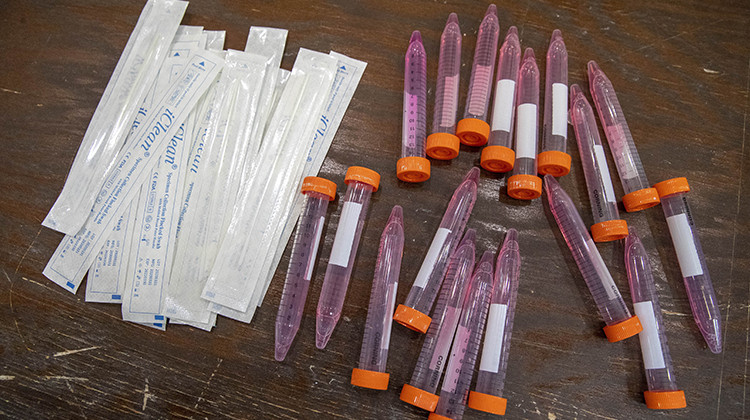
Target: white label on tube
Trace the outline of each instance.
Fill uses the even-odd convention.
[[[590,254],[591,256],[591,261],[606,293],[610,301],[617,298],[621,298],[619,291],[609,271],[601,257],[595,244],[590,237],[587,241],[588,247],[592,250]]]
[[[343,267],[347,267],[349,263],[349,259],[353,244],[357,225],[362,208],[362,204],[349,201],[344,203],[329,261],[328,263]]]
[[[315,235],[313,241],[312,253],[310,253],[306,272],[305,275],[305,280],[310,282],[315,264],[317,254],[322,231],[324,225],[325,217],[321,216],[317,224],[316,229]]]
[[[594,150],[596,162],[595,163],[599,170],[605,194],[605,201],[612,203],[616,203],[616,200],[610,175],[608,166],[604,152],[603,146],[601,145],[594,144]]]
[[[440,126],[445,127],[450,127],[455,125],[456,111],[456,106],[458,98],[458,93],[459,75],[458,74],[451,76],[444,77],[444,85],[442,109]]]
[[[683,277],[691,277],[704,274],[694,241],[691,227],[685,213],[681,213],[668,217],[667,221],[673,244],[677,254],[678,260]]]
[[[491,304],[489,314],[482,352],[482,356],[480,364],[480,370],[495,373],[497,374],[502,350],[503,340],[508,308],[508,304]]]
[[[566,85],[562,83],[552,83],[552,135],[567,137],[568,92],[568,89]]]
[[[439,256],[445,242],[448,236],[451,232],[451,230],[446,228],[439,228],[436,233],[412,287],[419,287],[424,289],[429,279],[435,264]]]
[[[497,82],[495,101],[493,107],[493,114],[491,124],[491,131],[502,131],[509,132],[511,128],[511,123],[513,115],[513,106],[515,98],[515,81],[508,79],[502,79]]]
[[[641,323],[643,329],[639,336],[645,369],[661,369],[665,368],[665,362],[659,338],[653,306],[651,301],[634,302],[634,311]]]
[[[516,158],[536,158],[537,144],[537,105],[530,103],[525,103],[517,107],[516,147]]]
[[[442,391],[450,393],[455,392],[460,375],[460,372],[463,365],[463,361],[469,341],[471,333],[467,327],[459,325],[456,334],[455,340],[453,344],[448,366],[445,375],[442,387]]]
[[[459,314],[459,309],[454,307],[447,306],[442,326],[438,332],[437,342],[433,352],[429,367],[430,371],[441,370],[447,362],[447,358],[457,323]]]
[[[387,350],[389,349],[389,345],[393,321],[392,317],[394,312],[396,296],[397,294],[398,282],[394,282],[391,286],[388,292],[388,305],[386,308],[386,313],[389,315],[386,320],[385,330],[381,340],[381,349]]]

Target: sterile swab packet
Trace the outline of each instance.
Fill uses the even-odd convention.
[[[119,152],[130,130],[130,126],[170,49],[170,45],[187,6],[187,2],[171,0],[151,0],[145,6],[122,54],[87,129],[62,191],[42,224],[47,227],[71,235],[78,234],[94,207],[105,176],[113,170],[119,160]]]

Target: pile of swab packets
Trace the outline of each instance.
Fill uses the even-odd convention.
[[[87,272],[86,302],[122,303],[122,319],[164,329],[167,321],[209,330],[215,325],[217,314],[249,323],[263,299],[301,210],[302,196],[299,191],[302,178],[317,174],[367,64],[333,52],[325,54],[300,48],[291,71],[279,69],[288,31],[282,29],[250,27],[245,51],[223,50],[225,32],[180,25],[188,2],[173,0],[148,0],[96,109],[74,161],[64,187],[42,225],[66,234],[45,268],[44,276],[75,294]]]

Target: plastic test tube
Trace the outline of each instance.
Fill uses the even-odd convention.
[[[663,328],[661,310],[656,292],[648,255],[632,226],[629,235],[625,241],[625,263],[635,312],[641,321],[644,329],[639,335],[647,382],[649,391],[643,392],[648,409],[665,409],[684,408],[686,404],[684,392],[677,389],[672,362]]]
[[[340,317],[360,238],[369,205],[371,195],[378,189],[380,178],[379,173],[363,167],[353,166],[347,170],[344,182],[348,185],[324,280],[317,307],[316,328],[316,345],[320,350],[325,347]]]
[[[687,199],[687,193],[691,190],[685,177],[671,179],[658,183],[654,186],[658,192],[676,253],[694,319],[700,330],[710,350],[714,353],[720,353],[722,349],[721,318],[717,300],[690,208]]]
[[[425,156],[426,116],[426,103],[427,99],[426,82],[426,54],[419,31],[414,31],[411,36],[410,41],[405,57],[404,91],[402,129],[402,154],[397,163],[397,177],[402,181],[416,183],[426,181],[430,176],[430,162]]]
[[[591,226],[591,233],[595,242],[604,242],[622,239],[628,235],[628,227],[626,221],[620,218],[611,178],[603,147],[599,135],[593,110],[579,86],[575,84],[570,87],[570,112],[586,181],[588,193],[595,224]]]
[[[482,146],[487,142],[490,132],[487,115],[488,106],[491,98],[493,77],[499,32],[499,24],[495,5],[491,4],[487,10],[478,31],[471,76],[464,115],[463,119],[458,122],[456,133],[462,143],[471,146]]]
[[[491,129],[487,146],[481,152],[481,166],[485,169],[492,172],[507,172],[513,169],[516,154],[513,150],[513,129],[516,94],[516,85],[519,70],[521,49],[516,26],[511,26],[499,51],[497,67],[498,68],[496,82],[492,112]]]
[[[302,185],[301,192],[306,195],[304,209],[298,224],[287,274],[276,321],[275,332],[275,360],[280,361],[284,360],[295,336],[299,328],[311,278],[315,264],[319,244],[325,220],[328,203],[335,198],[336,184],[326,179],[311,176],[304,179]]]
[[[451,258],[450,266],[445,280],[442,286],[439,297],[432,315],[433,320],[428,330],[416,365],[409,383],[404,385],[400,396],[401,400],[428,411],[434,411],[437,405],[439,396],[435,394],[447,361],[450,348],[458,323],[465,294],[469,287],[475,262],[475,242],[476,234],[473,229],[467,229],[466,233],[459,246]]]
[[[513,325],[518,286],[518,281],[521,261],[517,238],[518,234],[515,229],[509,229],[496,263],[492,297],[475,391],[469,392],[468,406],[474,409],[499,415],[505,415],[507,400],[502,398]]]
[[[557,177],[566,175],[570,172],[571,156],[567,153],[568,111],[568,58],[567,51],[560,30],[555,29],[552,34],[546,58],[545,106],[542,145],[542,151],[538,156],[538,172],[543,175],[549,174]]]
[[[401,207],[397,205],[393,209],[381,237],[365,327],[358,368],[353,369],[350,383],[357,386],[380,390],[387,390],[390,375],[385,372],[391,332],[392,320],[396,297],[404,243],[403,213]]]
[[[432,133],[426,139],[426,152],[430,157],[440,160],[449,160],[459,156],[460,142],[456,134],[456,116],[458,104],[458,98],[460,77],[462,36],[456,14],[451,12],[441,36],[436,90]]]
[[[610,342],[615,342],[625,339],[641,332],[642,327],[637,315],[632,317],[600,254],[571,199],[558,183],[554,177],[546,175],[544,181],[545,189],[550,208],[561,232],[588,287],[597,306],[600,315],[605,323],[604,332]]]
[[[471,288],[465,299],[459,323],[446,370],[446,374],[442,384],[439,400],[435,412],[430,414],[428,418],[432,420],[452,419],[457,420],[462,418],[478,355],[483,333],[493,285],[493,253],[487,250],[483,255],[473,275],[471,282]]]
[[[659,197],[657,192],[649,183],[622,110],[611,82],[594,61],[589,61],[588,66],[588,74],[591,93],[608,142],[610,147],[625,194],[622,198],[625,209],[629,212],[639,211],[659,204]]]
[[[537,66],[533,49],[526,48],[518,75],[519,80],[516,116],[517,120],[515,151],[515,162],[511,177],[508,179],[507,188],[509,196],[517,199],[530,200],[540,197],[542,189],[542,181],[537,175],[537,167],[536,158],[537,154],[538,126],[539,80],[539,71]]]
[[[449,259],[458,244],[472,210],[476,201],[479,176],[480,170],[474,166],[467,174],[452,196],[442,220],[404,304],[398,306],[394,315],[394,320],[411,329],[424,333],[428,330],[431,320],[428,314],[435,300],[448,267]]]

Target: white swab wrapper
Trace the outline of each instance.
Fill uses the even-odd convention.
[[[122,54],[90,122],[61,193],[42,224],[47,227],[71,235],[78,234],[91,213],[105,177],[117,164],[120,150],[130,130],[131,124],[169,51],[170,45],[187,6],[187,2],[171,0],[150,0],[145,6]]]
[[[202,52],[191,56],[181,75],[154,108],[151,118],[139,128],[140,135],[123,150],[111,175],[106,179],[91,215],[79,233],[74,236],[66,235],[46,266],[43,274],[57,284],[72,292],[76,291],[86,270],[90,267],[102,246],[107,235],[133,198],[138,195],[138,190],[145,181],[160,156],[166,149],[169,142],[192,109],[222,68],[223,60],[210,53]]]

